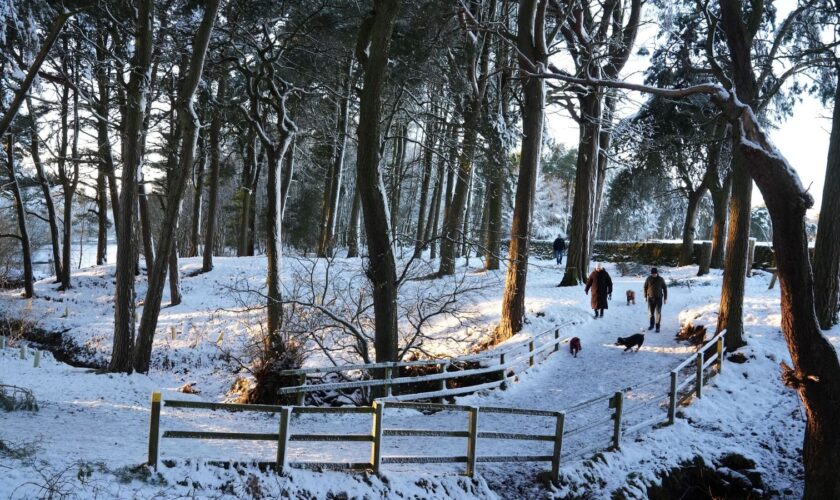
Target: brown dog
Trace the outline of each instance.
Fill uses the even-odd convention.
[[[627,304],[628,306],[632,303],[634,306],[635,304],[635,292],[632,290],[627,290],[626,293]]]
[[[570,341],[570,351],[573,356],[576,357],[579,351],[582,350],[581,342],[579,338],[577,337],[573,337]]]

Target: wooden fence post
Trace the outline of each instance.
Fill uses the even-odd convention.
[[[565,412],[556,412],[556,423],[552,459],[551,480],[553,484],[557,485],[559,481],[560,462],[561,458],[563,436],[564,428]]]
[[[373,414],[372,435],[373,439],[371,453],[371,466],[375,474],[379,474],[381,466],[381,453],[383,416],[385,405],[385,403],[381,401],[374,401],[372,405],[374,410]]]
[[[703,349],[697,353],[696,362],[696,393],[698,398],[702,397],[703,374],[704,354]]]
[[[0,349],[5,349],[6,347],[7,340],[6,336],[0,336]]]
[[[295,404],[298,406],[304,406],[305,400],[305,392],[301,391],[296,394]],[[301,386],[306,385],[306,373],[301,373],[298,378],[298,385]]]
[[[392,366],[388,366],[384,368],[385,389],[385,393],[386,397],[392,397],[392,388],[391,384],[392,376]]]
[[[20,359],[25,360],[27,355],[27,347],[25,344],[21,343],[19,350],[19,355]]]
[[[475,472],[477,440],[478,438],[478,416],[479,408],[474,406],[469,408],[468,419],[468,433],[467,454],[466,475],[469,477],[474,477]]]
[[[678,374],[676,370],[670,372],[670,388],[669,397],[668,420],[668,424],[670,425],[674,424],[675,420],[675,416],[677,403],[677,378]]]
[[[500,364],[503,368],[500,370],[499,375],[499,379],[500,381],[504,381],[506,377],[506,368],[504,368],[505,362],[505,353],[501,353],[500,356]]]
[[[717,354],[718,374],[722,371],[724,351],[723,336],[717,340],[716,345]]]
[[[699,265],[698,276],[702,276],[708,274],[710,269],[711,259],[711,255],[712,247],[711,242],[703,242],[701,246],[701,251]]]
[[[529,367],[533,367],[534,365],[534,357],[533,353],[534,349],[534,342],[533,337],[529,342],[529,353],[532,353],[529,357]]]
[[[156,391],[151,394],[151,404],[150,427],[148,453],[148,457],[147,464],[156,470],[157,466],[159,445],[159,430],[160,422],[161,400],[161,393]]]
[[[623,401],[623,394],[621,391],[617,391],[611,400],[612,406],[615,410],[614,417],[613,448],[615,450],[620,450],[621,425]]]
[[[34,368],[38,368],[40,365],[41,356],[42,354],[40,350],[35,350],[34,354],[33,365]]]
[[[281,474],[286,471],[288,458],[287,457],[287,448],[289,437],[289,432],[292,409],[288,407],[283,407],[280,411],[280,416],[278,436],[278,441],[276,459],[276,471]]]
[[[559,350],[560,344],[559,337],[560,333],[560,329],[556,327],[554,334],[555,343],[554,352],[558,352]]]

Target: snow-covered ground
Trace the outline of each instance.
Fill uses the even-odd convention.
[[[177,459],[175,467],[161,466],[157,476],[137,466],[145,461],[148,438],[149,396],[153,390],[163,390],[164,398],[224,401],[239,367],[230,363],[223,350],[252,335],[252,322],[242,320],[242,288],[259,288],[264,280],[263,258],[219,259],[212,274],[189,276],[201,263],[190,258],[182,261],[184,304],[162,310],[155,346],[155,364],[149,375],[103,374],[62,364],[45,354],[38,369],[12,349],[0,350],[0,383],[27,387],[35,393],[41,411],[3,413],[0,442],[29,456],[14,458],[0,447],[0,497],[20,498],[45,495],[46,488],[73,493],[76,497],[226,497],[327,496],[345,493],[351,497],[465,497],[578,496],[607,497],[619,490],[630,498],[645,496],[645,487],[664,471],[699,455],[709,461],[733,451],[753,460],[769,489],[779,496],[799,497],[802,488],[800,457],[805,422],[797,396],[780,384],[778,363],[789,358],[780,332],[778,290],[766,291],[770,276],[758,275],[748,280],[744,314],[747,331],[746,364],[727,363],[698,400],[681,410],[676,425],[625,437],[620,452],[599,453],[594,459],[564,460],[560,488],[545,490],[537,476],[548,464],[479,464],[476,480],[461,477],[462,465],[385,465],[382,478],[364,474],[294,471],[284,478],[251,467],[239,472],[207,466],[205,460],[273,460],[276,448],[272,442],[161,440],[161,459]],[[561,335],[581,337],[583,349],[577,359],[564,350],[525,373],[507,388],[458,398],[458,404],[538,409],[560,411],[589,398],[633,386],[665,374],[694,350],[672,339],[683,321],[713,323],[720,291],[721,274],[695,279],[696,267],[660,270],[671,285],[660,334],[648,332],[640,353],[626,353],[614,344],[616,337],[637,333],[648,321],[641,295],[642,276],[621,276],[616,267],[608,264],[615,286],[614,299],[603,319],[593,319],[582,287],[557,288],[562,271],[550,261],[535,261],[529,272],[526,306],[528,311],[525,336],[571,319],[577,322]],[[61,332],[89,351],[92,361],[107,359],[111,346],[113,266],[83,269],[74,275],[77,287],[63,294],[47,279],[36,285],[37,298],[30,302],[7,290],[0,297],[0,317],[29,319],[45,330]],[[461,297],[466,306],[460,318],[441,318],[430,325],[427,351],[442,354],[464,353],[486,336],[499,318],[504,274],[467,271],[466,278],[477,289]],[[163,408],[163,429],[247,432],[277,432],[277,415],[212,412]],[[290,443],[290,461],[368,461],[369,443]],[[463,456],[463,438],[387,438],[384,455]],[[293,432],[366,434],[370,431],[370,416],[299,415],[292,422]],[[388,410],[385,428],[453,429],[467,424],[465,413],[445,412],[429,415],[411,410]],[[479,431],[552,434],[554,423],[550,418],[480,414]],[[478,455],[550,454],[550,443],[480,440]],[[570,451],[610,441],[609,424],[583,433],[563,446]],[[425,290],[437,293],[456,284],[456,279],[409,282],[406,296]],[[606,402],[592,414],[570,414],[567,429],[607,415]],[[359,261],[336,260],[330,273],[359,274]],[[663,397],[668,381],[627,393]],[[199,396],[176,392],[185,382],[196,382]],[[625,306],[624,291],[636,290],[638,305]],[[296,265],[306,269],[307,261],[287,266],[286,279],[293,280]],[[313,353],[307,364],[326,363],[325,357]],[[833,345],[840,346],[840,330],[829,332]],[[142,297],[146,285],[140,282],[137,296]]]

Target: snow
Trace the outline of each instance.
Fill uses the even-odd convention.
[[[797,395],[781,385],[778,363],[790,359],[780,331],[779,290],[767,291],[770,275],[759,273],[748,280],[744,311],[747,331],[746,364],[725,363],[722,374],[712,379],[700,399],[679,410],[676,425],[644,431],[623,438],[621,451],[563,459],[560,487],[545,491],[536,476],[550,464],[479,464],[476,479],[462,478],[463,464],[384,465],[381,478],[371,474],[294,470],[281,477],[253,466],[232,470],[207,465],[207,460],[274,461],[274,442],[253,442],[161,439],[160,459],[176,461],[152,474],[141,466],[147,454],[149,394],[160,389],[166,399],[224,401],[236,372],[216,342],[223,332],[222,346],[244,343],[252,332],[235,291],[246,283],[258,289],[265,282],[265,259],[257,258],[217,258],[214,272],[190,277],[201,259],[182,260],[184,303],[161,311],[153,368],[149,375],[106,374],[62,364],[45,352],[39,369],[32,367],[32,359],[20,360],[17,348],[0,349],[0,382],[32,389],[41,411],[3,413],[0,442],[32,448],[31,457],[0,460],[0,495],[20,498],[44,496],[47,483],[78,498],[211,496],[216,498],[302,496],[318,498],[345,493],[350,497],[502,498],[550,495],[608,497],[621,490],[627,498],[645,498],[645,488],[664,471],[699,455],[709,462],[731,451],[754,460],[769,488],[782,497],[799,497],[802,491],[801,449],[805,421]],[[583,287],[557,287],[563,268],[550,261],[534,260],[529,270],[526,329],[522,335],[538,333],[571,319],[579,324],[561,331],[561,337],[578,336],[584,348],[576,359],[565,348],[519,376],[507,388],[457,398],[457,404],[560,411],[586,399],[628,388],[624,408],[649,399],[663,399],[668,387],[667,378],[639,389],[646,380],[663,375],[695,351],[672,338],[684,321],[714,325],[721,280],[720,271],[697,279],[697,267],[659,268],[670,287],[660,335],[649,331],[640,352],[628,353],[613,345],[616,338],[638,332],[648,322],[641,287],[644,276],[620,276],[615,266],[607,264],[615,285],[614,298],[603,319],[593,319]],[[21,299],[15,290],[0,294],[0,316],[31,319],[44,329],[60,331],[90,351],[91,360],[107,360],[111,345],[113,266],[99,266],[74,272],[76,288],[61,294],[49,278],[39,282],[32,302]],[[430,349],[439,354],[461,354],[482,339],[499,319],[504,271],[485,273],[472,269],[467,277],[487,286],[463,299],[470,307],[470,338],[454,338],[466,329],[449,317],[431,325]],[[248,432],[277,432],[277,415],[163,408],[161,429]],[[294,441],[289,444],[290,461],[368,461],[369,443],[313,443]],[[370,416],[306,414],[293,417],[292,433],[370,433]],[[385,428],[466,429],[465,412],[426,413],[407,409],[386,409]],[[382,455],[450,456],[465,453],[464,438],[388,438]],[[479,413],[479,431],[553,434],[554,418]],[[480,439],[477,455],[550,454],[551,443]],[[581,433],[564,444],[564,457],[591,446],[608,444],[612,422]],[[567,414],[566,430],[609,416],[605,399],[584,410]],[[362,273],[363,261],[338,259],[330,273]],[[451,280],[411,282],[408,286],[436,293],[452,284]],[[627,416],[628,426],[665,411],[654,406]],[[185,382],[197,382],[198,396],[176,392]],[[303,263],[287,258],[284,281]],[[624,291],[636,290],[637,305],[624,305]],[[831,342],[840,349],[840,330],[828,331]],[[327,362],[315,354],[306,362],[311,366]],[[145,281],[138,281],[138,298],[143,296]]]

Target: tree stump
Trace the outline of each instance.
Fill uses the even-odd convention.
[[[712,245],[711,242],[703,242],[701,248],[701,252],[699,264],[698,276],[702,276],[708,274],[710,270],[712,249]]]

